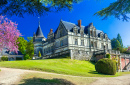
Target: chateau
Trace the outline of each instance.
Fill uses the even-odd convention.
[[[39,50],[43,58],[46,57],[51,57],[55,56],[69,53],[71,56],[73,51],[74,54],[78,53],[80,56],[82,53],[82,56],[89,57],[91,53],[96,51],[103,50],[104,50],[104,46],[106,50],[111,50],[111,41],[108,37],[107,34],[102,31],[98,30],[94,27],[93,23],[90,23],[90,24],[86,26],[82,26],[81,24],[81,20],[78,20],[78,23],[76,24],[69,22],[61,20],[60,21],[59,25],[55,32],[53,32],[53,29],[50,29],[50,33],[49,31],[47,38],[45,38],[42,31],[40,25],[40,21],[39,24],[38,28],[36,32],[33,36],[34,48],[34,55],[37,56],[38,56]]]

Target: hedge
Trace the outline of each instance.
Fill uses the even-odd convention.
[[[106,58],[102,58],[104,59],[100,59],[95,65],[95,68],[98,73],[108,74],[111,75],[115,75],[116,73],[116,62],[113,60]]]
[[[4,56],[2,56],[1,59],[1,61],[8,61],[8,57]]]

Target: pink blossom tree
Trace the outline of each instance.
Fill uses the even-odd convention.
[[[5,48],[9,49],[8,50],[8,51],[12,51],[17,53],[18,49],[18,45],[17,47],[18,42],[16,42],[17,39],[20,35],[21,37],[21,34],[17,28],[17,25],[19,25],[15,23],[10,20],[4,16],[1,15],[0,18],[0,51],[1,51]]]

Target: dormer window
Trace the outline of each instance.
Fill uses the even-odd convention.
[[[80,31],[82,38],[84,34],[82,30],[81,29],[81,33]]]
[[[93,35],[92,29],[90,32],[90,36],[94,36]]]
[[[76,36],[78,34],[78,30],[77,30],[76,26],[74,26],[73,31],[75,34]]]

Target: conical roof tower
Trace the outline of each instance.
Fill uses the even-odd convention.
[[[38,28],[36,32],[36,37],[44,37],[44,36],[41,29],[40,25],[40,21],[39,19],[39,24]]]

